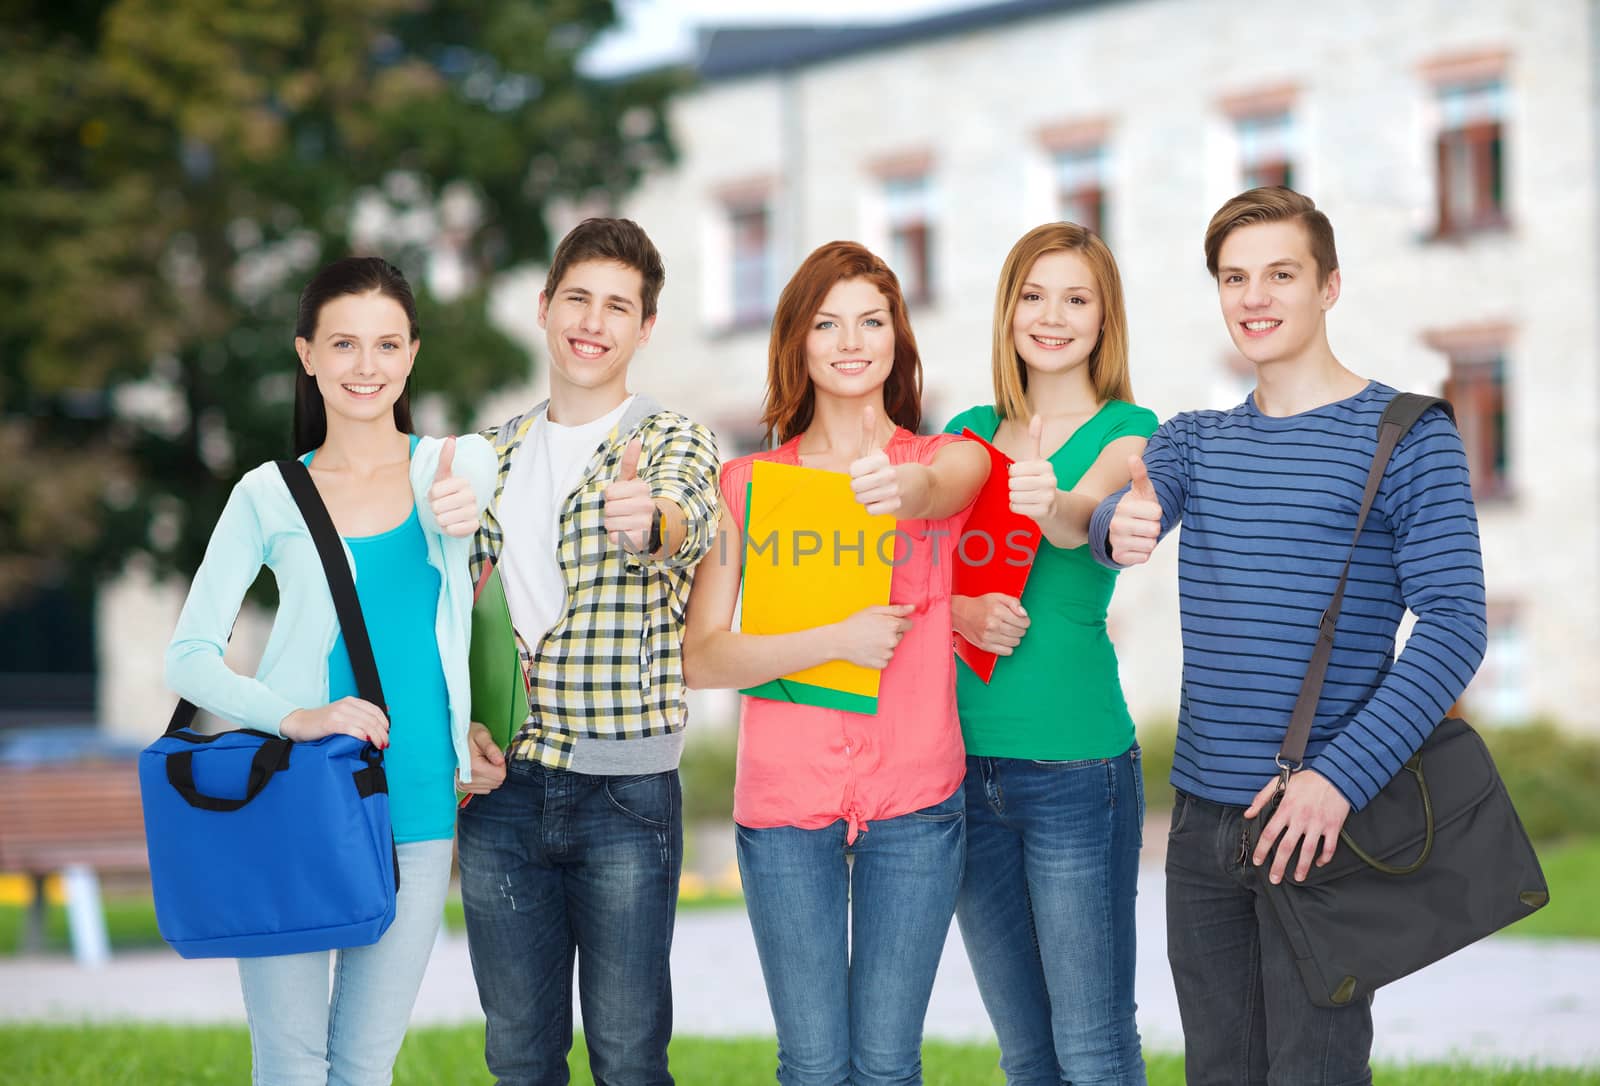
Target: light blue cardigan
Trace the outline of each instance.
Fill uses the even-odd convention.
[[[165,655],[165,684],[180,696],[234,724],[274,734],[289,712],[329,704],[328,658],[340,632],[330,590],[310,533],[276,466],[269,461],[248,472],[234,488],[214,530]],[[452,739],[462,780],[471,779],[467,734],[471,714],[467,656],[473,591],[467,566],[471,539],[442,535],[426,498],[436,471],[442,440],[421,437],[412,455],[409,476],[428,549],[428,561],[442,576],[435,631],[447,686]],[[279,604],[265,651],[254,679],[234,672],[223,663],[223,653],[242,602],[263,564],[273,571],[279,590]],[[498,462],[487,440],[474,434],[458,437],[452,472],[470,481],[480,514],[493,495]],[[343,549],[355,575],[355,560],[347,544]]]

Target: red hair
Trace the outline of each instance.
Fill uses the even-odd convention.
[[[899,426],[916,433],[921,421],[922,367],[898,280],[886,264],[864,247],[853,242],[834,241],[815,249],[802,263],[782,291],[772,323],[766,398],[761,419],[769,445],[775,433],[780,444],[807,430],[815,414],[815,392],[807,370],[806,341],[816,315],[834,284],[859,278],[875,286],[886,298],[894,335],[894,363],[883,388],[885,413]]]

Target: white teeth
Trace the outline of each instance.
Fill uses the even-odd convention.
[[[853,361],[849,362],[837,362],[832,364],[835,369],[841,372],[852,374],[860,372],[869,367],[870,363],[863,361]]]
[[[1058,347],[1066,345],[1070,340],[1062,338],[1035,336],[1034,339],[1042,345],[1050,347]]]
[[[345,385],[344,387],[353,393],[363,395],[375,393],[382,387],[378,385]]]
[[[1259,320],[1245,322],[1245,326],[1248,330],[1255,331],[1264,331],[1278,326],[1282,322],[1277,320]]]
[[[588,357],[596,357],[604,353],[605,348],[589,344],[573,343],[572,346],[575,353]]]

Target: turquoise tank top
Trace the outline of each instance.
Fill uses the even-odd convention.
[[[429,564],[426,540],[414,505],[406,521],[392,530],[368,537],[343,537],[355,558],[357,591],[390,715],[390,744],[384,753],[394,839],[398,843],[452,838],[454,834],[456,806],[454,787],[456,760],[450,736],[448,694],[435,633],[441,582],[439,572]],[[329,701],[359,695],[342,631],[329,654]]]

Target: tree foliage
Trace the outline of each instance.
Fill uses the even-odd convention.
[[[680,77],[664,72],[606,81],[583,75],[577,58],[615,16],[610,0],[66,0],[0,3],[0,417],[0,603],[30,583],[116,571],[131,554],[148,554],[157,573],[193,571],[232,482],[254,463],[287,454],[293,367],[293,312],[298,288],[318,265],[351,252],[377,252],[401,265],[417,290],[424,328],[414,395],[440,394],[455,426],[488,390],[529,374],[529,358],[487,320],[488,289],[501,271],[549,256],[551,205],[618,195],[671,153],[663,107]]]

